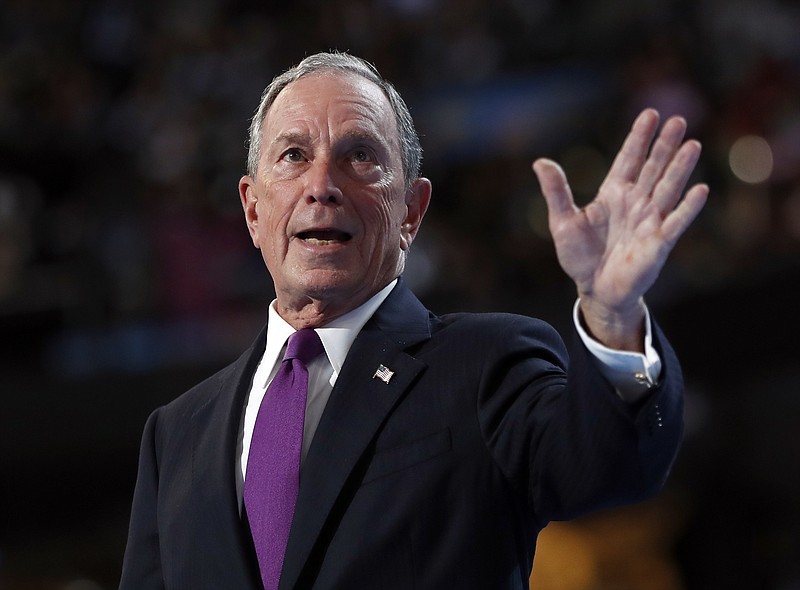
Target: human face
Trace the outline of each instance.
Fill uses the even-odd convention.
[[[267,113],[262,128],[260,160],[255,178],[248,176],[241,178],[239,190],[250,235],[272,276],[277,296],[279,313],[291,323],[295,319],[300,326],[320,325],[357,307],[403,271],[405,252],[413,241],[430,199],[430,182],[419,178],[405,188],[396,122],[390,103],[378,86],[358,75],[324,71],[302,77],[282,90]]]

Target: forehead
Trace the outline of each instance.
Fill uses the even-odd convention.
[[[326,70],[307,75],[287,85],[278,95],[266,114],[263,127],[263,139],[269,142],[277,136],[290,130],[299,131],[320,131],[312,128],[324,127],[332,134],[347,129],[362,128],[394,143],[398,136],[396,120],[388,99],[378,85],[355,73]]]

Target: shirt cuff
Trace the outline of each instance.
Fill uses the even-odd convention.
[[[607,347],[590,336],[583,327],[580,318],[579,304],[581,300],[577,300],[573,309],[573,321],[580,337],[587,349],[594,357],[599,370],[615,389],[620,398],[629,403],[636,402],[658,383],[661,372],[661,359],[652,344],[652,331],[649,311],[646,310],[645,323],[644,353],[615,350]]]

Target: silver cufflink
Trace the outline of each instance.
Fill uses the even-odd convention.
[[[643,372],[637,372],[633,375],[635,380],[642,385],[646,386],[648,389],[653,387],[655,384],[647,374]]]

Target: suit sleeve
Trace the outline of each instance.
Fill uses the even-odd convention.
[[[654,326],[654,342],[662,360],[662,378],[658,386],[636,405],[623,402],[600,372],[576,333],[571,336],[569,355],[558,333],[546,324],[526,318],[512,318],[491,344],[492,354],[487,355],[479,396],[478,416],[488,449],[514,489],[523,496],[536,523],[543,527],[548,521],[572,518],[592,510],[641,500],[660,490],[674,460],[682,433],[682,381],[677,359],[658,328]]]
[[[157,517],[157,501],[159,480],[158,471],[158,461],[156,452],[157,410],[148,419],[145,426],[141,444],[138,474],[133,500],[128,539],[123,564],[120,590],[163,590],[164,586],[162,575]]]

